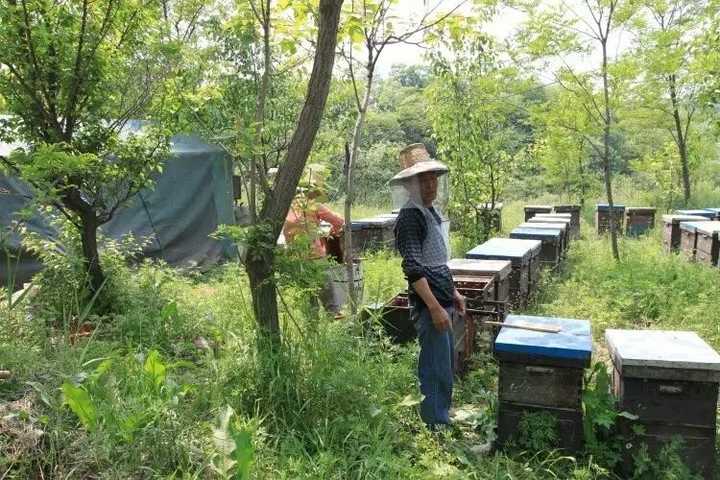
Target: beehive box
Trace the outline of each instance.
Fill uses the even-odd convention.
[[[543,217],[537,216],[517,226],[520,228],[532,228],[531,225],[546,228],[562,227],[563,237],[563,253],[565,253],[569,247],[571,239],[570,224],[570,220],[565,218],[553,217]]]
[[[720,237],[720,221],[707,221],[698,226],[696,230],[696,253],[695,258],[700,263],[713,266],[717,265],[720,248],[719,235]]]
[[[364,320],[366,320],[370,317],[377,317],[385,332],[394,343],[406,343],[416,338],[416,329],[411,319],[409,303],[407,293],[401,292],[384,304],[372,304],[365,307]]]
[[[353,253],[358,254],[365,251],[372,251],[384,249],[392,249],[394,242],[394,235],[393,228],[395,223],[395,219],[389,218],[380,218],[376,217],[356,220],[351,221],[351,228],[353,236]]]
[[[510,276],[512,272],[512,263],[507,260],[485,260],[461,259],[452,259],[447,263],[453,277],[460,276],[480,277],[491,276],[493,279],[493,300],[496,302],[509,302],[510,298]]]
[[[647,233],[650,229],[654,228],[656,209],[649,207],[628,207],[626,210],[626,217],[625,221],[626,229],[626,235],[631,236],[638,236]]]
[[[627,447],[624,451],[623,469],[626,476],[632,473],[633,456],[645,443],[651,455],[655,455],[677,435],[683,440],[681,457],[690,468],[707,479],[714,478],[716,417],[720,371],[720,356],[694,332],[681,331],[607,330],[605,335],[613,366],[613,393],[617,396],[619,410],[638,416],[635,422],[619,416],[618,425]]]
[[[553,211],[556,213],[569,213],[571,216],[571,229],[570,233],[572,238],[576,239],[579,238],[580,232],[581,205],[574,204],[564,204],[560,205],[555,205]]]
[[[473,259],[498,260],[509,260],[512,264],[512,272],[510,276],[510,294],[511,302],[514,307],[522,307],[526,305],[529,297],[532,292],[537,281],[537,276],[539,272],[539,255],[542,243],[538,240],[525,240],[498,238],[493,238],[482,244],[472,249],[466,254],[466,258]]]
[[[684,255],[691,260],[695,260],[697,244],[697,227],[708,221],[709,220],[702,221],[680,222],[680,249],[683,255]]]
[[[526,205],[524,208],[525,217],[525,221],[527,221],[531,218],[540,213],[551,213],[553,207],[549,205]]]
[[[680,250],[681,242],[681,238],[680,223],[686,221],[706,221],[707,218],[693,215],[685,215],[675,214],[673,215],[663,215],[663,243],[664,247],[667,252],[675,252]]]
[[[610,225],[611,211],[608,204],[597,204],[595,218],[596,228],[597,234],[602,234],[610,231]],[[622,235],[623,227],[623,223],[625,211],[625,206],[620,204],[615,204],[613,210],[614,214],[615,228],[618,233]]]
[[[691,210],[676,210],[675,214],[686,215],[692,215],[705,217],[706,219],[711,220],[715,217],[715,212],[708,209],[693,209]]]
[[[589,366],[592,352],[592,336],[589,322],[582,320],[516,315],[509,315],[505,323],[511,325],[555,326],[561,328],[559,333],[548,333],[503,327],[495,342],[495,355],[499,362],[498,399],[498,442],[501,447],[517,437],[522,419],[527,413],[544,413],[552,415],[557,422],[558,447],[578,452],[583,446],[582,397],[584,369]]]
[[[713,220],[720,220],[720,208],[707,208],[703,210],[705,210],[710,212],[713,213]]]
[[[512,229],[509,238],[522,239],[540,240],[542,243],[540,254],[540,263],[553,269],[558,265],[561,259],[562,251],[562,231],[557,229],[543,229],[521,228]]]
[[[468,313],[463,317],[456,315],[453,324],[453,333],[455,344],[455,369],[458,374],[467,370],[470,359],[476,348],[476,333],[479,326],[486,316]],[[494,300],[494,280],[492,276],[475,276],[453,275],[453,280],[455,287],[466,299],[466,307],[479,310],[489,310],[487,302]]]

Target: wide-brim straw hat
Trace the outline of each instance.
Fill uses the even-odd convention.
[[[447,173],[449,169],[445,164],[431,158],[423,143],[417,143],[405,147],[400,153],[400,162],[404,169],[397,174],[390,180],[390,185],[400,183],[422,173],[433,172],[439,176]]]

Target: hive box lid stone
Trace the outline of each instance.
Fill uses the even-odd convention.
[[[504,323],[509,325],[518,324],[545,326],[558,326],[562,330],[557,333],[549,333],[513,328],[502,328],[495,342],[495,352],[558,359],[579,360],[588,365],[592,352],[592,337],[590,323],[585,320],[519,315],[509,315]]]
[[[624,330],[608,329],[605,333],[606,342],[616,369],[622,374],[625,367],[641,367],[663,369],[701,370],[716,372],[720,375],[720,355],[694,332],[686,331],[640,330]]]
[[[533,252],[539,251],[541,247],[541,240],[535,240],[513,239],[503,238],[492,238],[482,244],[475,247],[466,254],[467,258],[477,258],[473,256],[482,255],[505,259],[511,259],[524,258],[528,256]]]

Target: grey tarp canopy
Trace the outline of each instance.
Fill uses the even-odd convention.
[[[231,160],[225,151],[194,136],[174,136],[171,142],[171,156],[164,164],[162,173],[157,175],[154,187],[143,191],[133,197],[126,206],[118,210],[111,221],[101,228],[103,235],[117,239],[130,232],[137,238],[149,238],[142,255],[148,258],[161,258],[173,266],[206,268],[231,255],[233,251],[231,244],[208,237],[221,224],[234,224]],[[0,175],[0,229],[5,230],[17,217],[17,213],[27,202],[32,189],[18,179]],[[25,282],[43,266],[21,249],[19,236],[12,234],[5,240],[12,256],[20,259],[15,268],[15,259],[11,263],[15,269],[16,285]],[[37,215],[28,222],[28,227],[48,238],[55,238],[55,232],[46,219]],[[4,251],[0,251],[0,281],[3,286],[8,281],[7,258]],[[6,155],[15,147],[0,143],[0,155]]]

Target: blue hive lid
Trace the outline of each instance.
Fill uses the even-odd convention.
[[[510,238],[541,239],[559,239],[561,236],[561,230],[557,229],[544,229],[522,228],[519,227],[512,230],[510,234]]]
[[[681,221],[679,225],[680,225],[680,229],[683,230],[691,232],[696,232],[699,226],[700,226],[706,223],[711,223],[708,221],[692,221],[688,222],[684,221]]]
[[[592,335],[589,321],[583,320],[561,318],[519,315],[510,315],[505,319],[505,324],[517,324],[560,327],[561,331],[557,333],[538,332],[524,329],[503,327],[495,340],[495,351],[497,355],[508,354],[530,358],[562,360],[575,362],[585,365],[589,365],[592,353]]]
[[[696,215],[705,217],[711,219],[714,217],[714,212],[710,211],[706,209],[695,209],[693,210],[677,210],[676,213],[684,215]]]
[[[709,235],[713,235],[713,234],[717,235],[720,231],[720,221],[707,221],[705,222],[698,222],[697,231]]]
[[[539,251],[541,244],[541,240],[507,239],[509,238],[493,238],[480,245],[475,247],[466,254],[466,258],[473,258],[484,259],[482,258],[495,259],[514,260],[527,258],[535,251]]]

